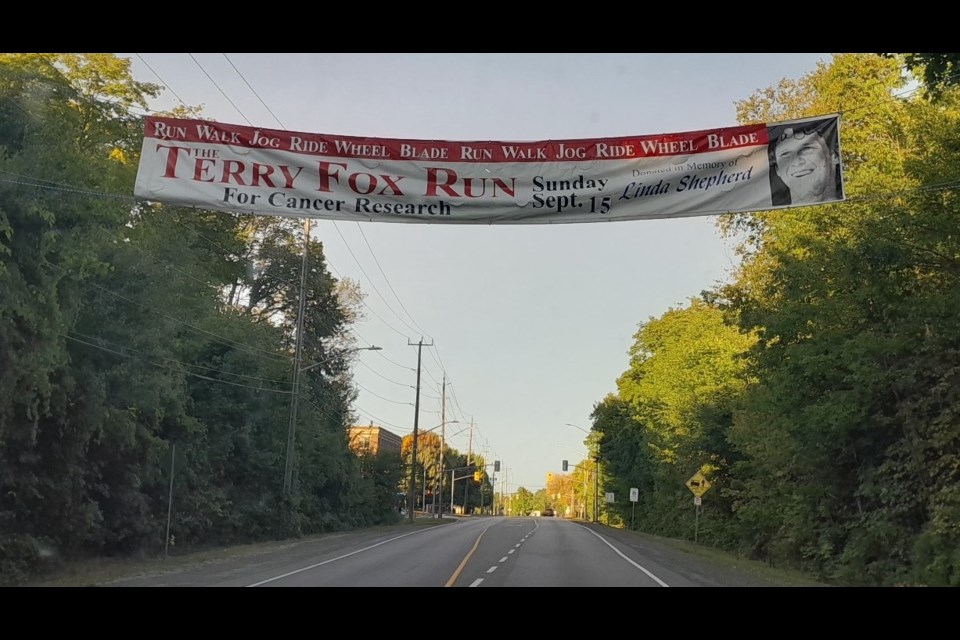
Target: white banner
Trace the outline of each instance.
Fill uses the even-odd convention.
[[[202,208],[268,215],[388,222],[487,224],[579,223],[710,215],[843,201],[838,115],[818,118],[690,132],[614,138],[524,142],[466,142],[364,138],[263,129],[199,120],[147,117],[134,196],[141,199]]]

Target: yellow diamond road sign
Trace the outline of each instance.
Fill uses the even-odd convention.
[[[712,485],[704,476],[699,470],[685,484],[696,497],[701,497],[710,489]]]

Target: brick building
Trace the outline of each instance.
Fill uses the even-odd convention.
[[[375,454],[381,451],[394,451],[399,455],[401,449],[402,437],[372,423],[367,426],[353,426],[348,429],[349,446],[354,452],[359,453],[365,451]]]

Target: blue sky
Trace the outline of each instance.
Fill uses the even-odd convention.
[[[377,344],[383,351],[358,353],[353,373],[359,392],[356,404],[358,424],[373,422],[403,436],[413,430],[417,352],[407,342],[434,341],[434,348],[424,348],[420,430],[440,425],[439,386],[445,370],[448,382],[447,426],[449,444],[502,461],[508,490],[543,488],[548,472],[560,473],[563,458],[575,463],[586,455],[585,434],[567,423],[589,430],[592,406],[616,388],[616,378],[628,367],[628,352],[639,324],[727,279],[737,263],[732,242],[723,240],[712,217],[585,224],[492,226],[313,221],[314,237],[321,240],[334,274],[357,281],[365,294],[365,319],[354,328],[364,344]],[[734,103],[785,78],[797,79],[830,60],[828,53],[493,54],[119,53],[130,60],[134,78],[168,87],[151,109],[167,109],[181,102],[203,108],[203,116],[224,122],[317,133],[394,138],[510,141],[607,137],[679,132],[736,125]]]

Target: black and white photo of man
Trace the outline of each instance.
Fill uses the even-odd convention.
[[[839,149],[838,118],[832,117],[827,119],[796,122],[768,127],[768,150],[771,170],[770,175],[772,202],[774,206],[813,204],[843,200]]]

